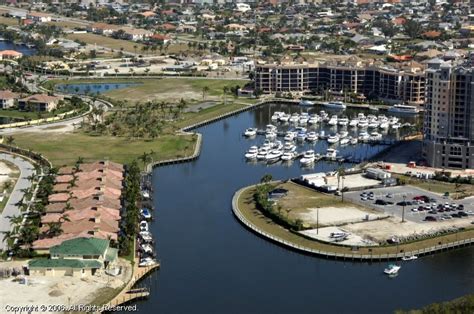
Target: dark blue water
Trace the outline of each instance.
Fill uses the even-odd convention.
[[[34,48],[29,48],[25,45],[18,45],[11,42],[4,41],[0,41],[0,50],[14,50],[22,53],[26,56],[33,55],[36,53],[36,49]]]
[[[309,171],[324,171],[337,168],[338,164],[318,163],[314,170],[301,170],[297,162],[288,167],[276,165],[248,164],[243,160],[242,153],[252,144],[241,136],[241,131],[250,126],[267,124],[269,113],[267,108],[244,113],[199,129],[204,138],[201,157],[194,162],[155,169],[153,179],[154,184],[155,218],[152,227],[162,268],[142,282],[151,289],[150,299],[138,303],[139,313],[270,313],[390,313],[399,308],[412,308],[457,297],[474,291],[474,249],[459,250],[424,258],[404,264],[398,278],[390,279],[381,273],[387,263],[356,263],[328,260],[295,252],[262,239],[246,229],[233,217],[231,210],[231,199],[234,192],[241,187],[255,183],[265,174],[269,173],[279,180],[294,177]],[[369,153],[375,153],[378,147],[371,147]],[[361,148],[359,153],[367,149]]]
[[[134,86],[141,83],[80,83],[78,84],[58,84],[54,87],[57,91],[66,93],[71,94],[88,94],[90,95],[99,94],[110,91],[129,87]]]

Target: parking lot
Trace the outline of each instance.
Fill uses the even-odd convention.
[[[354,203],[367,207],[378,210],[401,219],[403,210],[405,207],[405,220],[420,223],[426,223],[426,216],[435,217],[429,218],[437,221],[446,220],[452,221],[462,219],[468,219],[472,220],[474,213],[474,197],[453,201],[452,199],[424,190],[411,186],[397,186],[395,187],[389,187],[350,192],[344,193],[344,198]],[[418,196],[425,196],[431,200],[426,204],[421,201],[415,203],[414,198]],[[384,205],[380,204],[376,204],[377,200],[394,203]],[[464,217],[452,217],[453,213],[456,216],[461,212],[465,212]],[[396,204],[403,201],[412,203],[404,206]],[[463,210],[458,210],[459,205],[464,206]],[[424,207],[424,210],[418,210],[420,206]],[[441,204],[443,207],[437,206]],[[444,207],[445,203],[448,207]],[[365,196],[360,196],[364,193]]]

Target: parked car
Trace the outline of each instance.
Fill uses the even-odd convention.
[[[437,218],[433,216],[426,216],[425,219],[425,221],[437,221]]]
[[[377,199],[375,202],[376,205],[393,205],[393,202],[386,201],[382,199]]]
[[[385,196],[388,198],[393,198],[393,194],[391,193],[389,193]]]

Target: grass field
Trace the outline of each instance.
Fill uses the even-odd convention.
[[[442,194],[446,192],[449,192],[451,196],[456,195],[457,190],[463,190],[466,196],[474,195],[474,185],[466,184],[462,184],[458,187],[453,183],[431,180],[422,180],[402,175],[398,175],[397,177],[402,178],[408,184],[433,192]]]
[[[180,128],[211,119],[226,113],[246,107],[247,105],[235,103],[230,103],[226,105],[222,104],[214,106],[210,108],[204,109],[197,113],[187,113],[183,115],[183,119],[174,124],[179,128]]]
[[[351,254],[392,254],[404,251],[406,252],[434,246],[440,244],[444,244],[455,241],[474,237],[474,229],[470,229],[457,233],[404,244],[387,246],[374,247],[370,248],[366,247],[360,247],[356,252],[349,247],[333,245],[308,239],[292,232],[276,224],[270,219],[265,216],[255,207],[255,203],[253,199],[254,187],[245,188],[238,200],[238,204],[240,211],[246,219],[259,229],[278,238],[306,248],[330,252]]]
[[[167,159],[174,157],[182,157],[193,154],[194,148],[194,139],[190,136],[173,136],[169,135],[163,136],[151,141],[141,140],[131,140],[126,138],[122,138],[109,136],[91,136],[81,133],[49,133],[46,140],[44,134],[38,133],[23,133],[14,135],[16,145],[28,149],[41,153],[47,158],[56,166],[69,165],[73,165],[80,155],[86,162],[107,159],[121,163],[128,163],[138,158],[145,152],[155,151],[153,157],[155,161]]]
[[[243,80],[225,80],[198,78],[180,78],[167,77],[163,78],[139,79],[128,78],[126,79],[113,79],[115,78],[91,80],[50,81],[44,86],[50,90],[54,84],[65,83],[71,84],[78,83],[99,83],[103,82],[112,83],[118,83],[131,82],[140,84],[121,89],[109,91],[102,95],[109,97],[114,100],[125,100],[131,102],[155,100],[161,101],[176,102],[183,99],[189,102],[203,101],[203,88],[207,86],[209,89],[205,96],[205,100],[223,100],[223,90],[224,86],[230,87],[243,86],[249,81]],[[230,103],[233,99],[233,95],[227,95],[227,99]]]
[[[4,160],[2,162],[6,164],[6,166],[13,171],[8,174],[9,178],[11,182],[11,184],[10,188],[6,191],[4,190],[4,186],[1,187],[2,193],[4,194],[4,198],[3,199],[0,203],[0,214],[2,213],[5,206],[8,201],[10,195],[19,177],[20,173],[19,168],[14,164],[8,161]]]
[[[17,19],[16,18],[12,18],[1,16],[0,17],[0,24],[3,24],[9,26],[18,26],[20,25]]]
[[[170,44],[168,48],[161,51],[158,49],[153,53],[150,49],[145,53],[142,49],[145,45],[131,41],[113,38],[96,34],[88,33],[83,34],[68,34],[66,38],[73,40],[79,40],[84,42],[88,44],[100,46],[118,51],[120,51],[122,47],[124,52],[136,53],[146,55],[160,55],[163,53],[168,53],[172,54],[177,53],[184,52],[189,50],[187,44]]]

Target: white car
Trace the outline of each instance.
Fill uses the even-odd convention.
[[[369,199],[365,196],[362,196],[361,199],[362,201],[366,201]]]
[[[414,212],[418,212],[418,208],[412,208],[411,211]]]

